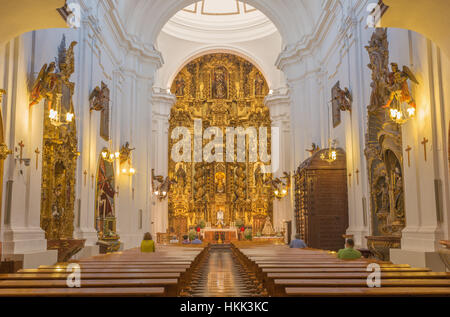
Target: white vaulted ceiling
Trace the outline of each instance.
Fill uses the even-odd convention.
[[[142,43],[154,44],[161,31],[172,18],[180,16],[185,17],[184,22],[205,26],[205,21],[215,17],[215,21],[230,18],[229,23],[236,23],[243,22],[242,26],[256,25],[258,21],[264,25],[268,25],[263,15],[272,22],[278,30],[285,44],[291,44],[295,43],[312,32],[317,21],[323,10],[323,4],[331,0],[249,0],[241,1],[247,3],[247,11],[240,9],[239,14],[204,14],[208,13],[234,13],[233,0],[205,0],[203,14],[201,14],[202,1],[184,0],[115,0],[118,8],[117,12],[123,22],[125,30],[130,36],[138,38]],[[197,9],[194,14],[185,11],[194,8],[197,1]],[[250,8],[256,8],[259,12],[254,11]]]
[[[247,41],[258,39],[272,34],[278,30],[275,26],[263,13],[246,3],[234,0],[202,0],[186,7],[174,15],[163,28],[162,31],[172,36],[183,39],[187,39],[202,43],[225,43]]]

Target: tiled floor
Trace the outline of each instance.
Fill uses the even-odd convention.
[[[220,245],[211,247],[209,255],[205,262],[200,268],[193,282],[191,295],[195,297],[241,297],[258,296],[259,294],[256,288],[247,275],[239,263],[233,257],[231,249],[225,245]]]

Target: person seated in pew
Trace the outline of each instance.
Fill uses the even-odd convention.
[[[155,244],[150,233],[148,232],[147,231],[144,235],[143,241],[141,243],[141,252],[155,252]]]
[[[188,235],[184,235],[183,238],[182,244],[190,244],[191,243],[189,239]]]
[[[307,248],[307,246],[305,242],[301,239],[301,235],[300,234],[296,234],[295,237],[296,238],[292,240],[290,244],[290,248]]]
[[[196,238],[190,243],[193,244],[202,244],[202,242],[197,235]]]
[[[345,244],[346,248],[344,249],[340,249],[337,254],[337,257],[340,259],[344,259],[348,260],[353,259],[358,259],[362,256],[360,251],[354,249],[354,243],[353,239],[347,239]]]

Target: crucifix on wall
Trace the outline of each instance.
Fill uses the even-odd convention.
[[[356,169],[355,173],[356,173],[357,186],[358,184],[359,186],[359,171],[360,173],[359,169]]]
[[[427,151],[426,146],[429,140],[428,139],[424,137],[422,142],[421,143],[424,147],[424,160],[427,161]]]
[[[35,149],[36,159],[36,171],[38,168],[39,155],[40,153],[39,148],[37,148]]]
[[[410,151],[413,149],[408,145],[406,149],[404,150],[407,152],[408,166],[409,168],[410,166]]]
[[[85,169],[83,173],[84,175],[84,186],[86,186],[87,180],[87,174],[88,174],[86,170]]]

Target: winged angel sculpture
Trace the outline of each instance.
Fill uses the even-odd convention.
[[[407,83],[408,79],[417,84],[419,83],[414,75],[411,70],[407,66],[403,66],[403,71],[399,70],[398,63],[391,63],[392,71],[388,74],[387,83],[387,87],[390,92],[389,98],[387,102],[382,108],[389,108],[394,100],[395,99],[399,104],[405,102],[412,107],[416,108],[415,102],[410,93],[410,91]]]

